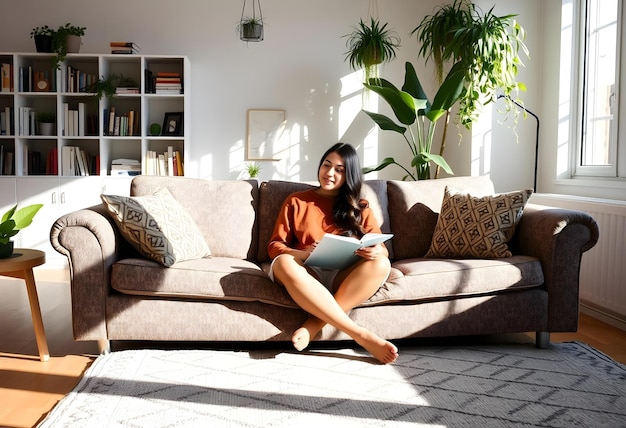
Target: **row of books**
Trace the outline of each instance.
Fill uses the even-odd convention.
[[[15,171],[14,170],[14,164],[13,162],[14,156],[13,152],[9,149],[5,149],[5,145],[0,145],[0,175],[14,175]]]
[[[111,54],[136,54],[140,53],[140,47],[137,43],[133,42],[110,42]]]
[[[14,135],[14,109],[11,107],[5,107],[4,111],[0,111],[0,135]]]
[[[18,122],[17,126],[18,130],[18,135],[23,136],[32,136],[37,135],[36,120],[36,111],[31,107],[18,107]]]
[[[34,70],[32,66],[25,66],[18,69],[18,81],[17,90],[20,92],[47,92],[56,91],[56,70],[52,68],[45,70]],[[1,92],[13,92],[15,88],[13,74],[13,64],[3,62],[0,66],[0,86]]]
[[[79,69],[68,65],[66,70],[65,81],[65,89],[67,93],[89,92],[98,81],[98,76],[95,74],[85,72]]]
[[[88,115],[86,111],[86,104],[80,101],[77,105],[78,109],[71,109],[68,103],[63,103],[63,136],[76,136],[97,135],[95,120],[95,115]]]
[[[145,171],[146,175],[171,176],[184,176],[184,167],[182,155],[178,150],[174,150],[172,146],[168,146],[168,150],[162,153],[151,150],[147,150],[145,161]]]
[[[104,109],[104,135],[109,136],[140,136],[139,127],[139,122],[140,120],[139,113],[133,110],[120,114],[117,113],[115,107],[111,107],[110,109]]]
[[[62,176],[86,176],[99,174],[100,164],[99,166],[100,160],[99,156],[94,156],[89,154],[84,150],[76,146],[63,146],[61,154],[62,172]]]

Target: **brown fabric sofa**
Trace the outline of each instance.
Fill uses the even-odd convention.
[[[281,181],[211,181],[193,178],[139,176],[132,180],[131,195],[150,195],[164,186],[188,211],[202,232],[212,252],[213,257],[181,262],[169,268],[140,256],[124,239],[103,206],[97,206],[64,215],[53,225],[50,238],[54,248],[69,259],[74,336],[76,340],[97,340],[105,352],[111,340],[255,342],[260,341],[289,341],[293,331],[303,323],[307,315],[295,305],[284,289],[272,283],[266,274],[270,262],[266,248],[279,207],[287,195],[313,184]],[[423,259],[430,244],[446,184],[476,195],[493,194],[494,188],[488,177],[456,177],[416,182],[370,180],[364,187],[364,197],[368,199],[384,231],[396,234],[389,244],[393,270],[388,280],[373,297],[349,313],[357,322],[387,339],[460,336],[523,332],[537,332],[537,347],[548,347],[550,332],[576,331],[578,323],[579,272],[582,253],[594,246],[598,238],[598,224],[586,213],[528,204],[511,242],[513,257],[500,259]],[[344,334],[327,325],[317,340],[332,341],[350,339]]]

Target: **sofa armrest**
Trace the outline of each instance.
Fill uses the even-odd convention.
[[[107,338],[105,319],[105,298],[109,291],[111,265],[120,258],[125,243],[117,228],[103,206],[95,206],[64,215],[55,221],[50,232],[50,240],[54,249],[68,258],[70,273],[72,314],[74,338],[78,340],[101,340]]]
[[[599,235],[598,225],[590,215],[584,212],[550,207],[528,203],[516,232],[517,245],[520,253],[536,257],[540,260],[544,275],[544,285],[548,293],[548,332],[569,331],[576,331],[578,327],[579,295],[579,277],[582,254],[593,247],[597,242]]]

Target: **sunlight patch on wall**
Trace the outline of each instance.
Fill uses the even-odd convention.
[[[491,173],[491,160],[493,133],[492,128],[493,114],[494,107],[489,108],[484,108],[478,120],[472,124],[471,153],[471,176],[487,175]]]

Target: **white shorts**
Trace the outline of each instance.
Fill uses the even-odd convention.
[[[333,288],[333,284],[336,277],[340,270],[335,269],[331,269],[323,268],[315,266],[311,266],[305,265],[310,274],[313,276],[330,291],[334,291]],[[278,257],[276,257],[272,262],[270,267],[269,276],[272,281],[276,283],[273,272],[274,262]]]

